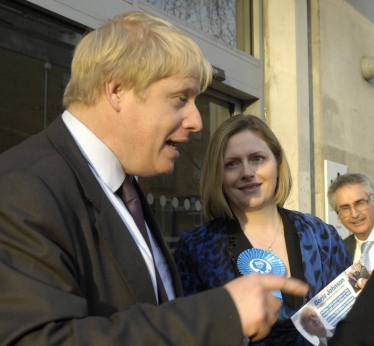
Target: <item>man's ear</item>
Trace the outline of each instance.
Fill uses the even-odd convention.
[[[340,224],[342,224],[341,220],[339,216],[339,214],[337,214],[337,219]]]
[[[115,111],[119,112],[121,109],[121,98],[123,94],[121,85],[113,81],[108,81],[106,82],[105,83],[105,91],[106,97],[109,103],[111,104]]]

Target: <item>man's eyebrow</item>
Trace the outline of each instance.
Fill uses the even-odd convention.
[[[366,199],[362,198],[360,199],[359,199],[353,202],[352,204],[354,205],[359,202],[366,201],[364,200]],[[339,208],[344,207],[352,205],[348,203],[344,204],[343,204],[339,206]]]
[[[174,91],[177,92],[188,92],[193,93],[197,95],[201,94],[200,86],[190,85],[192,84],[184,82],[182,83],[181,83],[176,86]]]

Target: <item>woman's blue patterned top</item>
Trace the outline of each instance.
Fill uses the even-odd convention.
[[[191,295],[202,291],[221,286],[232,280],[236,277],[232,261],[227,250],[229,245],[228,221],[224,219],[215,219],[201,226],[185,232],[175,246],[174,255],[183,285],[185,295]],[[282,209],[291,223],[295,227],[299,240],[305,279],[310,286],[307,298],[309,300],[353,263],[340,236],[334,227],[325,223],[317,217],[313,215]],[[267,338],[255,345],[311,345],[308,341],[298,333],[290,320],[276,322]],[[292,316],[296,312],[287,306],[288,317]]]

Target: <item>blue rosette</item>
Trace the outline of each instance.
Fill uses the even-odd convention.
[[[265,250],[256,248],[252,248],[244,251],[240,254],[237,260],[237,266],[239,270],[242,275],[257,274],[272,274],[282,276],[285,274],[285,266],[281,259],[277,256],[272,253]],[[283,304],[278,314],[278,319],[281,320],[288,318],[284,310]],[[282,296],[280,290],[276,290],[271,293],[277,298],[282,299]]]
[[[242,275],[255,274],[271,274],[283,276],[285,273],[285,267],[281,259],[277,256],[270,252],[260,249],[256,248],[252,248],[244,251],[240,254],[237,260],[237,265],[239,270]]]

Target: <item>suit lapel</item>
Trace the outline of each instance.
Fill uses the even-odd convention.
[[[87,161],[84,157],[70,133],[66,127],[60,115],[48,128],[47,133],[48,137],[62,157],[64,158],[76,175],[87,199],[92,202],[96,210],[99,210],[102,202],[103,194],[102,188],[93,174],[89,166]]]
[[[86,160],[63,122],[60,116],[47,128],[47,135],[57,150],[70,166],[76,175],[82,188],[87,200],[90,201],[98,213],[96,225],[97,229],[104,241],[117,267],[123,276],[134,297],[137,302],[146,302],[156,304],[155,294],[149,273],[143,258],[133,238],[115,209],[105,194],[90,168]]]
[[[125,226],[121,218],[116,211],[113,212],[114,208],[108,198],[103,198],[99,215],[96,226],[98,230],[109,250],[118,268],[124,277],[129,288],[137,302],[142,303],[157,303],[153,286],[148,269],[145,264],[144,260],[132,236]]]
[[[356,240],[353,234],[351,235],[345,239],[344,238],[344,242],[348,251],[352,258],[352,260],[353,260],[355,252],[356,246]]]

